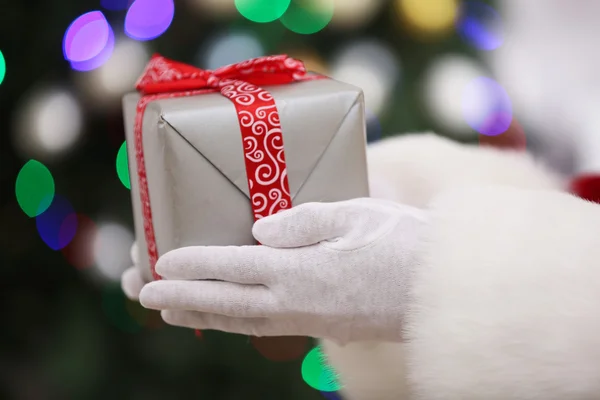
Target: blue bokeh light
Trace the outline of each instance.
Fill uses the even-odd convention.
[[[106,9],[112,11],[121,11],[127,9],[127,8],[132,2],[132,0],[101,0],[101,6]]]
[[[67,246],[73,239],[77,231],[77,216],[70,202],[65,198],[59,195],[55,195],[51,205],[48,209],[36,217],[36,224],[38,232],[43,241],[53,250],[59,250]]]
[[[462,4],[461,16],[457,21],[456,27],[458,32],[463,39],[479,50],[488,51],[494,50],[498,48],[503,44],[502,23],[500,14],[491,6],[487,4],[475,1],[468,1]]]

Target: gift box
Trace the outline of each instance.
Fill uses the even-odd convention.
[[[147,281],[161,278],[152,272],[156,258],[175,248],[197,245],[243,245],[256,244],[251,232],[253,223],[260,218],[305,202],[330,202],[368,196],[368,186],[365,148],[366,138],[363,94],[359,88],[330,79],[306,74],[301,62],[282,55],[256,59],[210,71],[205,71],[155,55],[137,85],[138,92],[126,95],[123,101],[135,228],[141,266]]]

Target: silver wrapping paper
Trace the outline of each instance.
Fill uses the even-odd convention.
[[[253,218],[248,190],[240,129],[234,105],[219,93],[155,101],[147,106],[143,121],[143,145],[155,235],[159,256],[177,248],[194,245],[246,245],[255,243],[251,233]],[[325,79],[264,88],[273,93],[280,116],[293,206],[307,202],[330,202],[368,196],[368,186],[365,148],[366,140],[363,94],[359,88],[330,79]],[[152,280],[149,264],[139,192],[134,141],[134,123],[139,93],[125,95],[123,100],[136,240],[138,244],[140,265],[147,282]]]

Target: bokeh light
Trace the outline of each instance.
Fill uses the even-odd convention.
[[[370,22],[381,8],[385,4],[386,0],[335,0],[333,17],[330,24],[332,28],[343,30],[347,30],[361,28]]]
[[[302,377],[307,384],[315,389],[325,392],[334,392],[340,390],[341,386],[338,381],[337,374],[332,367],[327,364],[325,356],[319,346],[311,350],[305,357],[302,363],[301,369]]]
[[[76,144],[82,133],[83,116],[81,106],[77,99],[68,90],[58,87],[50,88],[34,88],[21,102],[17,109],[15,127],[12,132],[15,146],[25,158],[36,158],[41,161],[55,161],[68,152]]]
[[[101,274],[104,279],[111,281],[119,281],[121,276],[125,269],[131,265],[130,252],[131,247],[134,241],[134,237],[131,231],[124,226],[118,223],[111,222],[109,223],[100,223],[98,227],[93,247],[93,251],[96,269]]]
[[[0,52],[0,85],[3,82],[6,74],[6,60],[1,50]]]
[[[395,6],[396,10],[410,32],[414,33],[420,36],[438,36],[447,32],[453,27],[459,13],[459,7],[458,0],[395,0]]]
[[[59,195],[55,195],[50,206],[44,212],[39,214],[36,218],[36,224],[38,232],[43,241],[53,250],[60,250],[69,244],[74,237],[77,231],[77,216],[70,202],[65,198]]]
[[[167,31],[173,21],[175,9],[173,0],[135,0],[128,10],[125,19],[125,33],[133,39],[145,41],[154,39],[160,36]]]
[[[91,267],[94,263],[93,245],[96,237],[97,229],[96,225],[92,219],[82,214],[76,214],[77,222],[77,231],[72,241],[61,250],[63,255],[69,264],[80,270]]]
[[[286,11],[290,5],[291,0],[235,0],[235,6],[239,13],[248,20],[259,23],[266,23],[274,21],[280,18]]]
[[[509,97],[504,88],[492,79],[487,77],[478,77],[469,83],[465,88],[462,94],[462,106],[463,116],[471,128],[483,135],[494,136],[504,133],[510,126],[512,119],[512,105]]]
[[[79,74],[75,77],[78,85],[82,90],[87,98],[99,111],[104,112],[105,107],[112,106],[119,101],[124,94],[133,91],[137,80],[143,71],[150,58],[146,43],[133,40],[125,37],[117,39],[112,57],[103,65],[97,69],[86,74]]]
[[[334,12],[334,0],[304,0],[292,2],[285,13],[280,19],[281,23],[288,29],[293,32],[300,34],[312,34],[318,32],[326,27],[332,19]]]
[[[75,20],[68,28],[65,33],[63,41],[63,53],[66,60],[70,61],[71,67],[78,71],[88,71],[97,68],[106,62],[110,57],[114,48],[114,34],[112,28],[106,19],[103,13],[99,11],[93,11],[82,15]]]
[[[437,58],[426,71],[423,78],[423,98],[431,115],[444,130],[457,136],[474,137],[475,134],[465,120],[462,107],[462,94],[469,83],[481,76],[486,76],[486,70],[473,60],[461,55],[449,54]]]
[[[35,160],[29,160],[21,169],[18,173],[15,186],[16,198],[19,205],[25,214],[30,217],[34,217],[46,211],[52,202],[55,192],[55,185],[53,176],[46,166]]]
[[[127,7],[131,4],[133,0],[101,0],[100,4],[104,8],[113,11],[119,11],[127,9]]]
[[[117,154],[116,163],[117,174],[119,178],[122,183],[127,189],[131,189],[129,170],[128,158],[127,149],[127,145],[124,141]]]
[[[501,18],[498,12],[491,6],[487,4],[475,1],[467,1],[461,5],[461,13],[460,17],[457,21],[457,30],[463,39],[479,50],[489,51],[494,50],[501,46],[503,41]]]
[[[397,83],[400,72],[399,62],[393,52],[387,47],[376,41],[367,40],[356,42],[341,50],[334,59],[331,69],[331,77],[338,80],[354,85],[362,89],[364,93],[366,107],[378,115],[382,112],[386,103]]]
[[[259,39],[250,31],[234,31],[232,32],[224,32],[212,38],[209,41],[204,51],[201,51],[198,63],[202,68],[207,69],[214,70],[220,67],[254,58],[260,57],[265,55],[265,50]]]

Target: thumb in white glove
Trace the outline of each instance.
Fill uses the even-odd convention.
[[[133,265],[126,270],[122,275],[121,280],[121,287],[126,296],[131,300],[139,300],[139,295],[145,283],[142,276],[138,263],[139,263],[137,242],[134,242],[130,251],[131,258]]]
[[[428,220],[424,211],[384,200],[358,199],[344,202],[305,204],[258,221],[253,228],[254,237],[264,246],[188,247],[172,251],[160,258],[156,266],[157,272],[165,279],[147,284],[140,294],[140,302],[147,308],[162,310],[163,319],[169,324],[197,329],[211,329],[256,336],[308,336],[331,339],[340,343],[363,340],[401,341],[402,326],[413,271],[419,264],[418,243]]]

